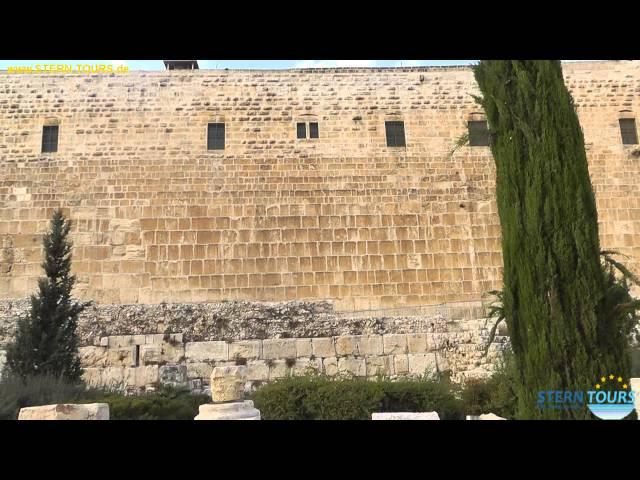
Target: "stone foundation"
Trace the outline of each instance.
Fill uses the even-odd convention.
[[[467,377],[489,376],[500,351],[508,343],[504,334],[496,338],[487,355],[483,355],[491,324],[480,301],[405,309],[344,313],[335,312],[330,302],[291,302],[285,303],[223,302],[200,304],[135,305],[95,305],[84,312],[79,322],[80,354],[86,380],[90,385],[115,387],[130,390],[152,389],[159,384],[190,387],[194,392],[207,390],[212,369],[217,366],[247,365],[248,389],[284,376],[315,372],[331,375],[347,374],[362,377],[417,377],[448,373],[454,381],[462,382]],[[28,300],[0,302],[0,350],[13,334],[16,316],[28,311]]]

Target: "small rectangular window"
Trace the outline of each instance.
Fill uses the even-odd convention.
[[[406,145],[405,140],[404,121],[385,121],[385,127],[387,143],[387,147],[405,147]]]
[[[52,126],[43,126],[42,143],[42,152],[57,152],[59,127],[60,126],[54,125]]]
[[[627,118],[625,119],[619,119],[620,128],[622,140],[622,143],[626,145],[634,145],[639,143],[635,121],[635,119],[631,118]]]
[[[297,123],[297,138],[300,139],[305,139],[306,137],[306,124],[304,123]]]
[[[318,122],[312,122],[310,123],[309,124],[309,130],[310,138],[319,138]]]
[[[489,146],[489,133],[486,121],[480,120],[482,121],[469,121],[468,124],[469,146]]]
[[[207,142],[207,146],[208,150],[223,150],[225,147],[225,123],[208,123]]]

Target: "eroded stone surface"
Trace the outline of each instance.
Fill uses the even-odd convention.
[[[237,401],[243,399],[245,386],[247,379],[247,366],[227,366],[225,367],[215,367],[211,373],[210,382],[213,402],[224,402]]]
[[[18,420],[109,420],[109,406],[105,403],[97,403],[95,404],[56,404],[41,406],[22,408],[19,413]]]
[[[255,409],[252,401],[246,400],[248,401],[226,403],[222,404],[207,404],[199,406],[199,413],[195,418],[195,420],[260,420],[261,418],[259,410]]]
[[[383,413],[372,413],[372,420],[441,420],[437,412],[385,412]]]

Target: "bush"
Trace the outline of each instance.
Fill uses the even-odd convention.
[[[487,379],[477,380],[467,380],[464,387],[460,389],[460,395],[465,411],[467,415],[477,415],[489,413],[493,413],[499,416],[509,419],[515,419],[516,396],[515,390],[513,386],[515,381],[513,359],[510,353],[506,353],[502,363],[498,365],[494,375]]]
[[[356,378],[334,378],[318,375],[285,377],[262,387],[252,394],[252,398],[264,420],[370,420],[372,412],[425,411],[437,411],[442,419],[464,419],[464,413],[461,402],[456,399],[446,384],[429,381],[416,381],[404,380],[394,381],[379,379],[374,381]]]
[[[74,384],[53,376],[41,376],[37,377],[28,377],[24,380],[17,377],[4,378],[0,384],[0,420],[16,420],[20,408],[60,403],[108,403],[111,420],[193,420],[198,413],[199,405],[210,402],[210,397],[203,395],[192,395],[189,391],[168,387],[160,387],[156,392],[125,396],[121,393],[95,389],[88,389],[82,384]]]
[[[61,378],[48,375],[30,376],[23,379],[16,376],[4,377],[0,383],[0,420],[13,420],[17,419],[19,411],[23,407],[37,406],[58,403],[71,403],[85,393],[85,388],[83,384],[71,383]]]
[[[97,402],[109,404],[110,420],[193,420],[198,413],[199,405],[212,402],[208,395],[192,394],[187,390],[178,389],[170,387],[160,387],[157,391],[135,395],[124,396],[116,393],[108,393],[103,396],[89,396],[83,403],[90,403]]]

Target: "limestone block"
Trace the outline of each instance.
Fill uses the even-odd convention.
[[[429,375],[436,370],[436,361],[435,354],[430,353],[428,354],[408,354],[408,360],[409,374],[418,376]]]
[[[292,375],[305,375],[319,373],[322,371],[322,360],[316,358],[312,359],[309,357],[301,357],[296,359],[296,361],[292,369]]]
[[[93,404],[84,404],[84,406],[87,410],[88,414],[87,420],[110,420],[109,405],[106,403],[95,403]]]
[[[296,357],[310,357],[312,354],[311,338],[300,338],[295,340],[296,348]]]
[[[466,416],[466,420],[507,420],[504,418],[491,413],[488,414],[474,415],[468,415]]]
[[[338,359],[335,357],[327,357],[322,359],[323,370],[325,374],[329,376],[333,376],[337,375],[338,371]]]
[[[358,342],[359,336],[340,336],[335,338],[335,346],[336,354],[339,356],[354,355],[358,355]]]
[[[385,355],[392,355],[403,354],[407,353],[407,334],[384,334],[383,337],[383,351]]]
[[[186,386],[188,378],[186,365],[174,364],[168,364],[159,367],[159,380],[161,384],[176,387]]]
[[[408,353],[424,353],[428,352],[428,334],[424,333],[415,333],[411,334],[407,334],[407,349]]]
[[[160,381],[159,372],[159,365],[148,365],[150,366],[128,367],[123,368],[123,383],[127,386],[140,388],[153,385]]]
[[[229,343],[229,359],[242,358],[249,360],[253,360],[261,358],[262,354],[262,340],[245,340],[243,341],[237,341]]]
[[[256,360],[254,361],[249,361],[247,364],[247,379],[250,381],[260,381],[265,382],[269,380],[269,367],[264,361],[260,360]]]
[[[343,372],[351,374],[355,376],[366,376],[366,364],[364,359],[348,358],[338,358],[338,370],[341,374]]]
[[[214,366],[208,363],[198,362],[200,363],[186,363],[187,378],[191,379],[196,378],[205,379],[209,379],[213,370]]]
[[[107,367],[101,370],[101,377],[100,384],[104,386],[119,388],[123,386],[125,382],[124,371],[124,367]]]
[[[296,339],[270,339],[268,340],[263,340],[263,359],[273,359],[296,358]]]
[[[285,377],[291,375],[291,367],[288,366],[286,360],[273,360],[269,368],[269,381],[276,379]]]
[[[162,361],[172,363],[178,363],[184,360],[185,354],[185,347],[183,343],[172,342],[170,343],[166,342],[161,345],[161,353]],[[144,348],[151,347],[150,345],[145,345]]]
[[[407,353],[402,355],[393,355],[394,369],[394,375],[405,375],[409,373],[409,362]]]
[[[312,349],[312,353],[315,357],[322,358],[335,357],[336,355],[335,346],[333,337],[325,337],[321,338],[311,338]]]
[[[382,413],[372,413],[372,420],[440,420],[439,416],[437,412],[386,412]]]
[[[109,337],[101,337],[100,340],[100,346],[104,347],[108,347],[109,345]]]
[[[368,335],[366,336],[359,336],[358,341],[358,355],[383,355],[383,339],[382,335]]]
[[[199,406],[199,414],[193,419],[198,420],[260,420],[260,411],[254,408],[253,402],[249,400],[244,401],[227,403],[223,404],[207,404]]]
[[[57,404],[41,406],[22,408],[19,413],[18,420],[109,420],[109,409],[108,404],[102,403],[100,404]]]
[[[185,344],[185,355],[187,362],[195,362],[226,361],[229,359],[227,342],[221,341],[207,341],[203,342],[189,342]]]
[[[103,367],[108,365],[108,359],[109,355],[107,349],[103,347],[88,346],[78,348],[78,353],[81,364],[84,367]]]
[[[158,364],[162,362],[162,347],[158,345],[141,345],[140,350],[140,359],[141,365],[147,365]]]
[[[370,377],[374,377],[379,375],[386,376],[394,375],[393,360],[393,356],[383,355],[379,356],[365,356],[366,372],[366,376]]]
[[[98,367],[92,367],[88,368],[84,367],[83,370],[83,374],[82,378],[87,385],[93,387],[98,387],[102,386],[102,373],[103,369]]]
[[[212,372],[210,379],[212,398],[214,402],[225,402],[241,400],[244,395],[244,387],[247,380],[247,366],[227,366],[225,367],[215,367]]]

